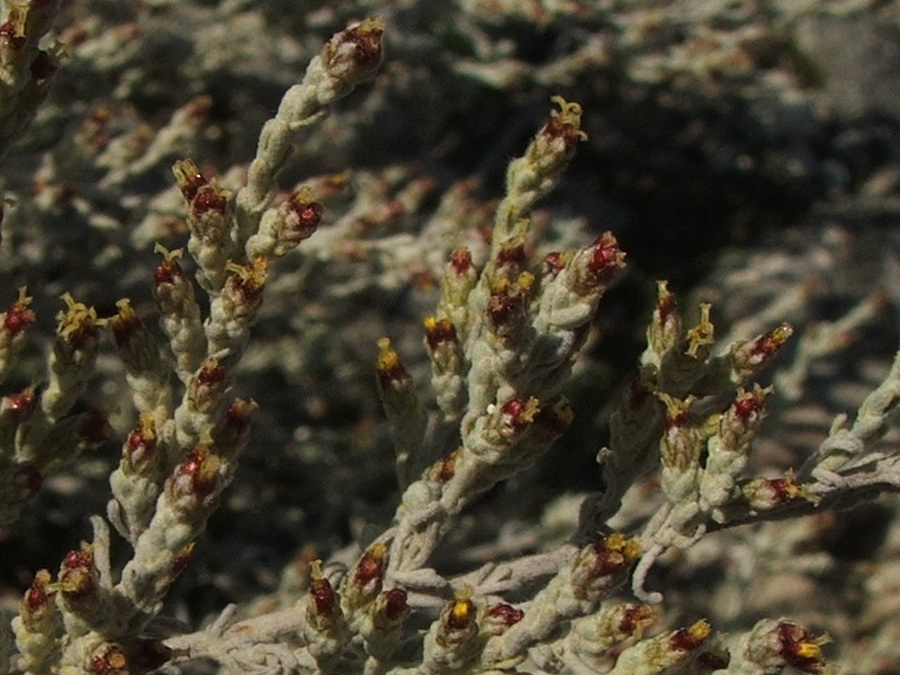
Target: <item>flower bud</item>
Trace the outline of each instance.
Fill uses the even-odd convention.
[[[776,632],[781,645],[780,654],[788,665],[808,673],[820,673],[824,668],[825,663],[820,647],[831,640],[827,635],[817,637],[801,626],[787,621],[779,622]]]
[[[689,627],[676,630],[669,636],[669,644],[672,651],[679,652],[689,652],[699,647],[702,643],[711,633],[711,626],[706,620],[699,620]]]
[[[766,511],[796,500],[803,499],[815,502],[815,497],[809,493],[805,487],[797,484],[793,475],[789,473],[782,477],[769,479],[765,478],[753,479],[745,483],[741,489],[741,493],[751,509],[756,512]]]
[[[159,362],[159,352],[155,341],[150,333],[134,311],[128,299],[122,299],[117,302],[118,313],[109,319],[108,323],[120,357],[129,371],[133,374],[145,374],[157,369]]]
[[[175,508],[184,511],[200,508],[208,508],[217,494],[220,484],[220,475],[224,468],[221,459],[210,451],[209,447],[204,445],[196,445],[183,462],[176,467],[172,475],[165,483],[165,489]]]
[[[259,406],[254,402],[236,398],[229,406],[213,433],[215,443],[223,457],[233,457],[242,451],[249,440],[251,429],[252,413]]]
[[[606,232],[596,239],[593,244],[578,252],[572,259],[572,264],[578,265],[577,272],[577,283],[582,292],[595,292],[600,288],[607,286],[617,272],[625,266],[625,254],[618,246],[618,242],[612,233]]]
[[[474,268],[470,251],[465,248],[456,248],[451,252],[448,263],[448,268],[455,276],[467,278],[474,275]]]
[[[457,248],[452,251],[444,268],[441,280],[441,297],[438,307],[438,313],[452,323],[458,332],[459,341],[463,342],[466,337],[465,332],[468,326],[468,304],[469,296],[477,281],[477,276],[470,251],[465,248]]]
[[[715,329],[710,319],[711,304],[704,303],[699,306],[700,317],[696,325],[687,332],[686,339],[686,347],[684,351],[685,355],[697,361],[703,361],[709,356],[709,348],[714,342]]]
[[[196,372],[189,385],[187,395],[193,409],[199,412],[207,414],[213,411],[220,403],[227,387],[226,368],[215,359],[207,359]]]
[[[513,281],[509,282],[503,277],[496,278],[492,283],[485,313],[493,334],[506,346],[511,346],[517,342],[524,340],[530,329],[529,307],[535,280],[534,275],[529,272],[523,272]]]
[[[324,209],[322,204],[313,200],[312,191],[307,187],[302,187],[280,206],[283,216],[283,228],[279,233],[278,241],[290,249],[300,242],[313,234],[320,222]]]
[[[181,382],[187,382],[199,366],[206,353],[206,340],[192,282],[186,278],[177,260],[183,254],[180,249],[169,251],[157,244],[154,251],[163,254],[163,260],[154,273],[154,296],[160,312],[160,324],[169,341],[171,349],[176,361],[176,371]]]
[[[738,377],[743,378],[755,372],[764,365],[769,362],[793,334],[793,329],[788,323],[784,323],[779,326],[747,342],[739,343],[733,347],[730,356],[732,367]]]
[[[433,354],[441,349],[447,350],[446,345],[450,345],[451,351],[454,345],[459,345],[459,341],[453,323],[448,319],[438,319],[434,317],[427,317],[424,322],[426,344],[430,352]]]
[[[595,600],[604,596],[610,591],[624,582],[631,568],[640,556],[641,550],[640,542],[635,538],[630,539],[619,533],[614,533],[600,541],[586,546],[579,551],[573,563],[572,582],[576,597]]]
[[[94,650],[89,659],[89,663],[86,672],[96,675],[128,675],[129,671],[129,666],[127,657],[121,646],[113,643],[103,643]]]
[[[446,483],[453,478],[455,471],[456,463],[461,453],[461,449],[457,449],[440,459],[427,469],[425,475],[427,480],[442,484]]]
[[[24,333],[35,319],[35,313],[29,308],[32,298],[27,295],[25,287],[20,287],[18,291],[18,298],[7,311],[0,315],[0,347],[13,341]]]
[[[483,622],[483,629],[487,634],[492,636],[499,635],[506,631],[508,628],[522,620],[524,616],[523,610],[515,608],[508,604],[502,603],[488,607],[484,613]]]
[[[679,629],[644,639],[627,648],[620,654],[616,664],[616,671],[624,673],[645,672],[648,664],[653,664],[653,672],[682,672],[684,666],[695,658],[700,659],[707,656],[705,652],[701,655],[697,653],[704,644],[711,633],[711,627],[707,621],[699,620],[689,627]],[[717,663],[721,659],[716,655],[712,655],[711,662]]]
[[[137,425],[127,436],[123,449],[124,466],[130,471],[137,474],[143,474],[156,464],[158,459],[157,450],[157,435],[155,429],[154,417],[152,413],[142,413],[139,417]]]
[[[387,560],[388,547],[382,543],[375,543],[362,555],[355,567],[342,586],[345,612],[350,615],[358,608],[371,602],[381,590],[384,571]]]
[[[177,249],[170,251],[158,244],[155,247],[155,251],[163,254],[163,261],[154,269],[154,281],[157,288],[163,285],[177,283],[184,278],[184,274],[177,260],[183,253],[181,249]]]
[[[383,629],[385,623],[399,623],[409,615],[410,609],[407,600],[407,592],[399,588],[393,588],[379,595],[375,608],[376,623],[381,624]]]
[[[561,171],[574,154],[577,142],[587,140],[587,134],[580,129],[582,109],[578,103],[568,102],[560,96],[554,96],[550,100],[560,108],[551,112],[551,118],[538,133],[530,147],[526,156],[534,166],[533,170],[543,175],[555,175]]]
[[[384,31],[384,21],[379,18],[367,18],[334,36],[323,48],[322,55],[325,68],[331,76],[345,84],[351,86],[370,78],[379,66],[382,56],[382,35]]]
[[[96,347],[98,323],[98,319],[95,309],[75,301],[71,295],[67,293],[61,296],[67,307],[57,315],[58,324],[57,329],[57,348],[71,359],[77,359],[77,353],[91,352]]]
[[[228,268],[231,273],[228,277],[224,293],[229,296],[236,317],[251,317],[255,314],[262,302],[262,294],[267,278],[267,270],[268,264],[265,258],[257,257],[248,265],[229,264]]]
[[[323,575],[321,569],[321,561],[315,560],[310,565],[310,582],[306,614],[310,630],[314,632],[317,639],[340,631],[343,623],[340,597],[331,584]]]
[[[33,633],[42,633],[51,619],[55,611],[55,604],[52,597],[56,591],[51,586],[52,577],[49,571],[45,569],[37,572],[32,583],[19,604],[19,614],[26,629]]]
[[[648,348],[659,359],[668,351],[677,345],[681,332],[681,319],[678,312],[675,294],[668,290],[668,282],[660,280],[657,284],[657,302],[653,314],[653,318],[647,331]]]
[[[58,586],[64,605],[68,611],[86,619],[99,617],[103,610],[100,599],[99,574],[94,559],[93,546],[82,541],[81,549],[75,551],[71,551],[63,558],[58,577]]]
[[[32,387],[28,387],[20,392],[5,396],[0,403],[0,442],[5,446],[12,447],[14,435],[18,427],[34,413],[36,400],[36,390]]]
[[[544,282],[551,281],[565,268],[567,263],[566,256],[559,252],[549,252],[544,258],[542,262],[542,277]]]
[[[587,134],[580,130],[580,125],[582,109],[578,103],[568,102],[561,96],[553,96],[550,101],[560,106],[560,110],[551,112],[551,119],[539,133],[546,137],[549,142],[561,142],[566,152],[571,152],[579,141],[587,140]]]
[[[825,668],[825,661],[820,647],[831,641],[827,635],[817,637],[800,625],[784,620],[763,620],[756,624],[747,638],[744,656],[751,663],[760,667],[766,672],[778,672],[782,669],[789,666],[808,673],[821,673]]]
[[[249,238],[246,247],[246,255],[251,259],[261,256],[269,258],[282,256],[313,234],[319,224],[324,208],[319,202],[313,201],[312,190],[304,185],[276,208],[267,210],[262,216],[258,231]]]

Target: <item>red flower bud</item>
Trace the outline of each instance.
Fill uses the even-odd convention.
[[[666,429],[672,430],[686,427],[691,425],[692,417],[687,408],[687,404],[679,405],[683,402],[677,400],[673,400],[673,405],[667,407],[665,422]]]
[[[179,187],[186,201],[190,204],[197,195],[200,189],[208,185],[208,181],[199,170],[196,164],[189,160],[184,160],[174,163],[172,170]]]
[[[534,282],[534,276],[529,272],[522,272],[514,281],[508,282],[502,278],[496,280],[492,287],[485,312],[495,335],[502,340],[512,338],[525,328],[528,317],[528,307]]]
[[[157,287],[166,284],[171,284],[184,278],[183,271],[175,258],[181,256],[181,250],[176,250],[171,252],[161,249],[164,256],[163,262],[154,269],[154,281]],[[160,246],[157,250],[161,250]]]
[[[825,663],[820,646],[828,641],[827,637],[815,637],[807,630],[801,626],[786,621],[780,623],[777,630],[777,634],[781,644],[780,654],[788,665],[808,673],[822,673]]]
[[[452,251],[449,258],[450,267],[460,276],[464,276],[473,271],[473,266],[471,254],[467,248],[457,248]]]
[[[619,533],[614,533],[600,541],[587,545],[579,551],[573,563],[572,579],[573,589],[576,596],[594,600],[598,599],[625,580],[628,572],[640,556],[641,550],[640,542],[634,538],[630,539]]]
[[[14,50],[19,50],[25,45],[25,37],[24,32],[27,13],[23,11],[18,7],[14,5],[9,10],[7,21],[0,25],[0,41],[6,42]]]
[[[155,455],[157,443],[157,437],[152,413],[142,413],[139,418],[137,425],[129,434],[124,445],[124,460],[132,470],[139,471],[151,462]]]
[[[19,289],[19,297],[12,305],[2,316],[3,333],[9,338],[14,338],[27,329],[30,324],[35,320],[35,313],[27,307],[31,302],[31,298],[26,295],[25,288],[23,287]]]
[[[708,622],[704,620],[700,620],[688,628],[682,628],[674,631],[669,640],[669,644],[672,650],[680,652],[685,652],[692,651],[701,645],[710,634],[711,628]]]
[[[35,392],[33,388],[29,387],[17,393],[5,397],[3,408],[9,411],[17,420],[21,420],[28,416],[34,408],[35,400]]]
[[[793,333],[793,329],[790,325],[785,323],[766,333],[755,340],[749,350],[752,355],[766,359],[775,354],[786,341],[790,338]]]
[[[381,543],[376,543],[366,551],[360,560],[357,564],[353,574],[353,582],[358,588],[363,589],[371,588],[373,585],[376,589],[380,586],[386,560],[387,550],[387,546]]]
[[[757,422],[764,416],[765,412],[764,407],[766,395],[772,391],[768,388],[764,389],[756,385],[753,390],[748,392],[740,391],[731,406],[731,412],[737,420],[746,427]]]
[[[256,309],[261,302],[261,298],[267,277],[267,271],[268,261],[262,257],[257,257],[247,266],[229,264],[228,268],[233,273],[228,276],[227,287],[233,295],[242,297],[245,303],[252,309]]]
[[[580,104],[566,102],[560,95],[552,98],[553,102],[560,106],[560,110],[551,112],[552,118],[543,128],[540,133],[552,139],[562,139],[567,153],[572,151],[578,141],[587,140],[587,135],[580,128],[580,118],[582,110]]]
[[[488,608],[485,614],[486,619],[499,623],[507,627],[511,626],[521,621],[524,616],[524,611],[520,609],[515,608],[508,604],[502,603]]]
[[[382,36],[384,29],[384,21],[377,18],[368,18],[336,35],[325,45],[322,54],[326,69],[334,76],[353,84],[363,81],[372,75],[380,62],[382,54]]]
[[[511,399],[503,404],[500,408],[500,413],[506,425],[514,434],[521,431],[533,423],[539,410],[539,401],[533,397],[525,401],[518,398]]]
[[[643,631],[644,627],[656,619],[656,614],[651,606],[645,605],[628,605],[623,611],[617,628],[622,632],[629,635],[638,634]]]
[[[763,334],[748,342],[741,344],[734,348],[731,357],[735,369],[743,375],[756,370],[771,359],[781,348],[793,334],[793,328],[788,324],[784,323],[774,329]]]
[[[67,553],[62,562],[59,574],[59,587],[65,598],[77,601],[91,598],[95,593],[98,581],[96,568],[94,564],[93,547],[83,542],[80,550]]]
[[[48,570],[41,570],[36,573],[32,583],[19,604],[21,619],[30,632],[38,632],[42,630],[41,625],[55,611],[55,605],[51,598],[55,590],[51,589],[51,576]]]
[[[612,534],[602,541],[594,544],[593,549],[596,556],[593,569],[594,574],[598,576],[605,576],[619,572],[628,567],[637,560],[640,553],[640,543],[635,539],[627,539],[623,534]]]
[[[94,653],[91,657],[89,663],[88,672],[98,675],[126,675],[129,671],[128,660],[121,647],[115,644],[102,644]]]
[[[293,241],[299,241],[308,237],[315,231],[321,219],[324,209],[322,204],[312,200],[312,192],[307,188],[302,188],[290,196],[287,206],[292,217],[290,224],[290,234],[287,238]]]
[[[331,616],[339,610],[338,597],[329,581],[323,577],[312,580],[310,587],[310,594],[313,600],[313,605],[318,614],[324,616]]]
[[[590,248],[590,255],[583,278],[588,285],[594,287],[608,284],[617,271],[625,266],[625,254],[619,249],[617,240],[610,232],[606,232],[596,239]]]
[[[566,262],[564,256],[558,252],[550,252],[544,258],[542,268],[544,280],[553,280],[565,267]]]
[[[197,193],[191,202],[191,208],[192,212],[196,217],[207,213],[225,214],[228,202],[227,195],[217,187],[213,185],[203,185],[198,188]]]
[[[742,495],[753,511],[764,511],[774,509],[782,505],[802,499],[816,505],[820,498],[804,485],[798,485],[792,473],[788,472],[785,476],[777,478],[767,479],[762,478],[749,480],[741,488]]]
[[[404,589],[394,588],[387,591],[382,595],[383,599],[382,603],[384,616],[391,621],[398,621],[405,617],[409,612],[409,607],[407,601],[407,593]]]
[[[219,485],[219,475],[222,468],[222,463],[219,457],[212,454],[206,445],[197,445],[183,462],[176,467],[171,477],[166,484],[167,489],[175,500],[180,501],[187,498],[189,503],[204,502],[208,496],[214,495]]]

